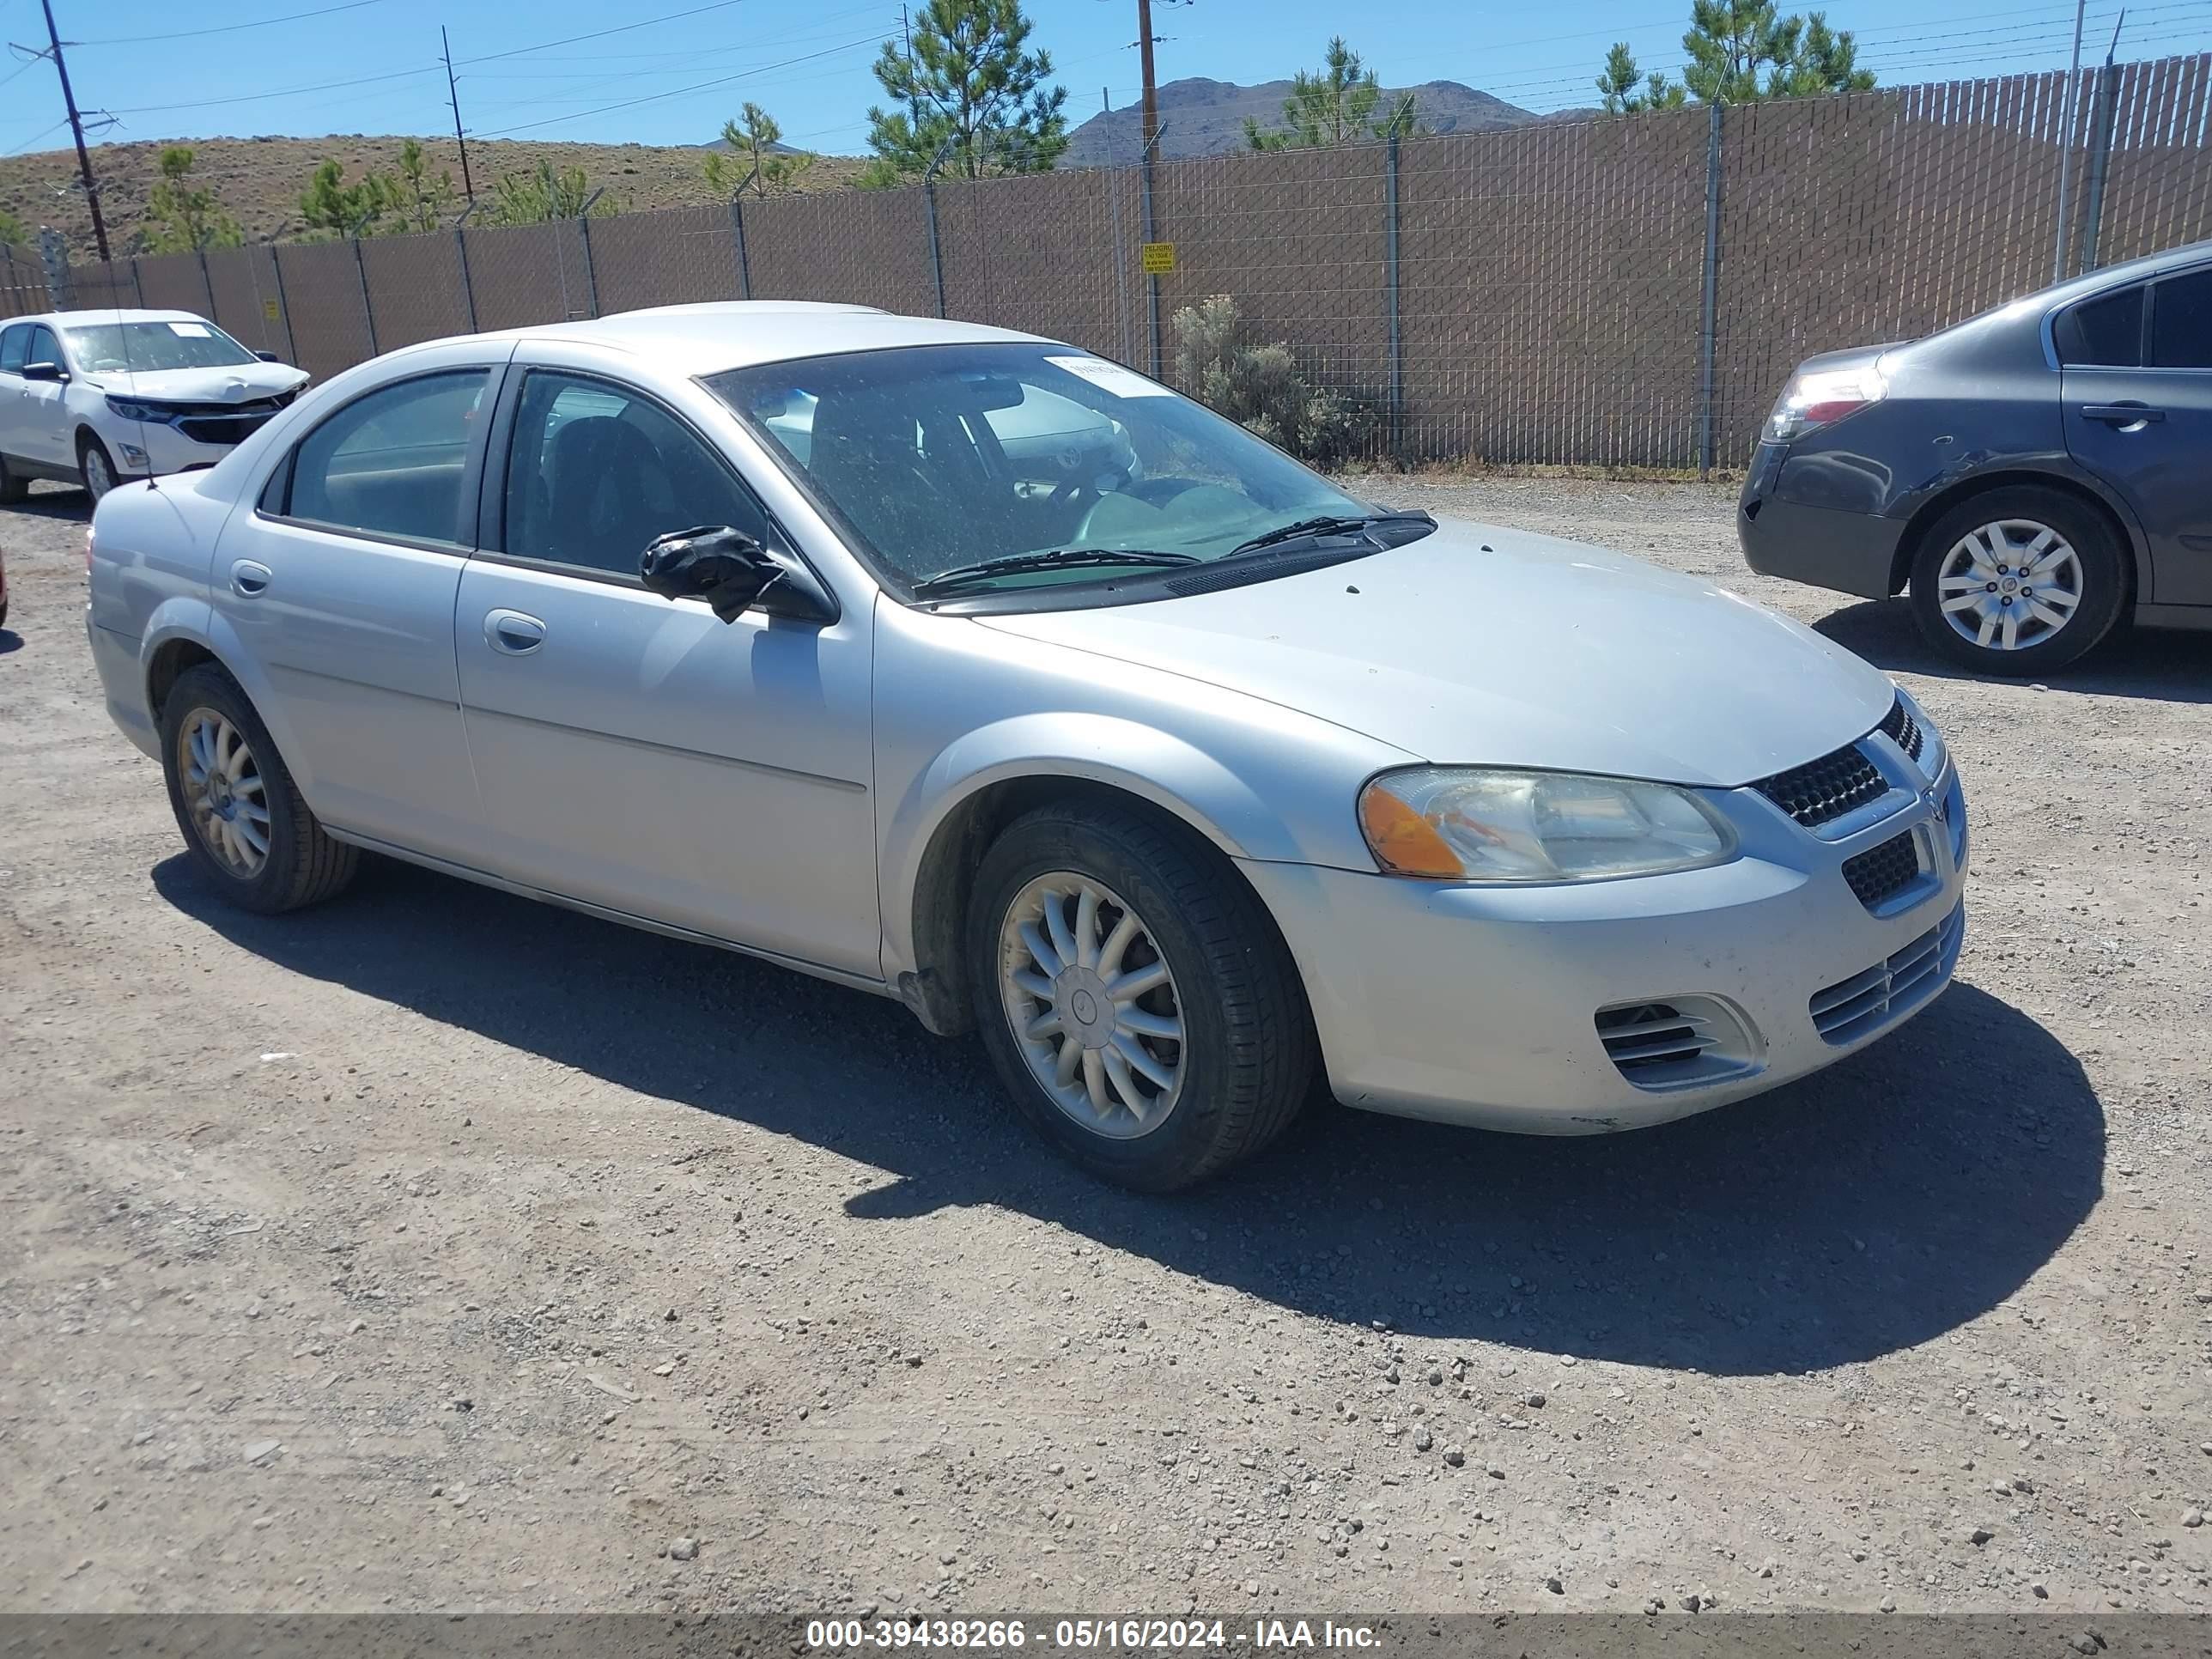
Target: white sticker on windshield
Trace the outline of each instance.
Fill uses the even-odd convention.
[[[188,337],[210,337],[211,331],[208,325],[201,323],[171,321],[168,325],[175,335]]]
[[[1171,391],[1121,366],[1093,356],[1052,356],[1045,359],[1116,397],[1129,398],[1174,395]]]

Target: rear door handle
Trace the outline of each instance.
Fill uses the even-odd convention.
[[[272,580],[272,572],[265,566],[252,561],[241,559],[234,562],[231,568],[231,585],[234,592],[241,597],[249,598],[258,597],[267,590]]]
[[[486,615],[483,629],[487,643],[495,650],[508,655],[526,655],[538,649],[545,639],[545,626],[541,620],[515,611],[497,608]]]
[[[2166,417],[2165,411],[2137,403],[2123,402],[2115,404],[2084,405],[2080,411],[2084,417],[2124,428],[2162,422]]]

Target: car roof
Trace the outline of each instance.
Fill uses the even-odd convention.
[[[623,351],[690,377],[764,362],[906,346],[996,342],[1041,343],[1041,337],[967,322],[902,315],[866,306],[777,300],[706,302],[653,307],[564,323],[500,331],[488,337],[573,342]]]
[[[199,313],[174,310],[120,308],[85,308],[52,312],[4,319],[5,323],[46,323],[61,325],[112,325],[130,323],[186,321],[207,323],[210,320]]]
[[[2196,264],[2212,258],[2212,239],[2167,249],[2128,261],[2099,268],[2041,290],[2033,296],[2039,307],[2058,303]]]

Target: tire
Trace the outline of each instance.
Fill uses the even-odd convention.
[[[1094,1175],[1138,1191],[1164,1192],[1190,1186],[1256,1152],[1286,1127],[1308,1094],[1317,1049],[1297,970],[1265,908],[1215,850],[1188,830],[1110,805],[1074,801],[1039,808],[1009,824],[982,859],[968,920],[966,956],[984,1044],[1018,1109],[1050,1143]],[[1164,963],[1167,982],[1130,1003],[1089,997],[1057,950],[1058,978],[1039,972],[1046,961],[1019,942],[1017,926],[1050,887],[1062,924],[1084,924],[1083,901],[1069,885],[1093,891],[1092,944],[1110,952],[1123,915],[1137,928],[1114,961],[1094,957],[1097,968],[1154,975]],[[1068,1041],[1098,1053],[1109,1109],[1063,1104],[1033,1064],[1051,1071]],[[1017,1006],[1024,1015],[1072,1022],[1102,1010],[1113,1031],[1026,1039],[1016,1034]],[[1125,1037],[1176,1080],[1171,1095],[1130,1061]],[[1177,1020],[1178,1039],[1133,1036],[1120,1023],[1134,1016],[1153,1025]],[[1054,991],[1053,1000],[1009,986],[1008,971],[1021,971]],[[1081,1060],[1067,1088],[1085,1097],[1094,1073]],[[1150,1101],[1143,1115],[1128,1103],[1131,1089]],[[1042,919],[1030,924],[1042,937],[1054,931]],[[1116,1076],[1109,1048],[1124,1054]]]
[[[0,505],[15,505],[26,500],[28,495],[30,479],[10,470],[4,456],[0,456]]]
[[[163,767],[173,811],[195,865],[227,901],[247,910],[272,915],[332,898],[350,882],[358,864],[358,850],[329,836],[300,794],[263,721],[235,681],[219,667],[204,663],[180,674],[164,702],[160,723]],[[239,840],[231,842],[214,830],[203,830],[196,799],[205,799],[187,777],[189,746],[204,723],[224,724],[241,739],[246,754],[238,786],[222,785],[226,804],[239,814],[227,820]],[[246,827],[257,828],[265,844],[258,859],[239,860],[238,846],[251,843]],[[264,817],[258,824],[247,815],[256,797]],[[258,779],[258,787],[248,792],[243,780],[247,772]]]
[[[2130,563],[2124,541],[2104,514],[2070,494],[2045,486],[2004,486],[1972,497],[1950,509],[1923,535],[1911,567],[1910,604],[1928,642],[1953,661],[1981,672],[2014,678],[2044,674],[2072,664],[2103,641],[2120,620],[2130,595]],[[2022,558],[2045,560],[2070,553],[2054,568],[2021,564]],[[1946,613],[1943,604],[1974,600],[1976,608]],[[2015,643],[2003,646],[2008,623]],[[2056,627],[2043,618],[2054,614],[2063,618]],[[2061,594],[2072,599],[2071,605],[2057,605]]]
[[[95,434],[87,432],[80,434],[77,445],[77,457],[80,478],[94,507],[114,485],[122,481],[122,476],[117,470],[112,455],[101,440]],[[105,486],[95,485],[94,462],[104,470],[107,482]]]

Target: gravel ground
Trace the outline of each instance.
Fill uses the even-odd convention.
[[[1898,605],[1858,605],[1748,576],[1736,557],[1724,494],[1683,486],[1416,479],[1391,491],[1409,503],[1617,545],[1782,605],[1899,675],[1947,730],[1966,768],[1977,857],[1960,984],[1899,1035],[1807,1084],[1673,1127],[1606,1140],[1532,1141],[1319,1110],[1254,1167],[1174,1201],[1121,1195],[1061,1169],[1019,1129],[973,1048],[929,1038],[894,1004],[391,865],[327,909],[270,921],[224,909],[187,869],[155,771],[106,721],[81,633],[82,497],[55,490],[0,517],[15,610],[0,673],[0,1611],[771,1607],[985,1610],[1730,1608],[2188,1610],[2212,1607],[2212,1174],[2204,866],[2212,794],[2212,640],[2135,637],[2049,690],[1953,677],[1922,651]]]

